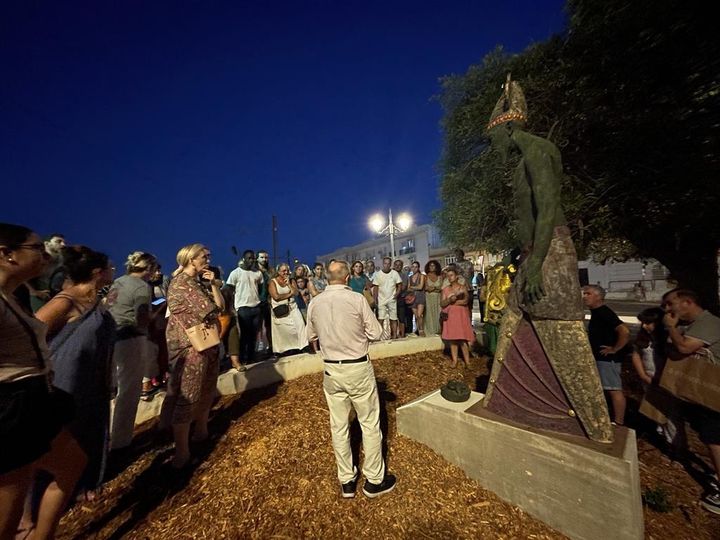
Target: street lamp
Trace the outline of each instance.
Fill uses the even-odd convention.
[[[388,211],[387,226],[382,215],[376,214],[369,219],[368,225],[377,235],[386,234],[390,236],[391,252],[391,256],[394,260],[395,256],[394,239],[396,233],[402,233],[407,231],[412,225],[412,219],[410,215],[404,212],[397,217],[397,223],[393,223],[392,211],[390,208]]]

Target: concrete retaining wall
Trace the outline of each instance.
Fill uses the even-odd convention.
[[[261,362],[247,366],[247,371],[239,372],[233,369],[221,374],[218,379],[217,389],[220,395],[232,395],[257,388],[261,388],[279,382],[290,380],[310,374],[322,372],[323,362],[320,354],[299,354],[278,359]],[[439,335],[430,337],[408,337],[400,340],[376,342],[370,345],[370,359],[377,359],[443,349],[443,343]],[[136,425],[150,420],[159,415],[166,392],[161,391],[157,393],[151,402],[140,401],[136,417]]]
[[[589,441],[537,432],[511,425],[500,419],[467,413],[483,396],[474,391],[469,402],[459,404],[445,401],[437,390],[397,409],[398,433],[423,443],[452,463],[462,468],[467,475],[512,504],[517,506],[571,538],[594,540],[618,539],[639,540],[644,537],[644,527],[635,432],[624,428],[616,428],[614,445],[603,445]]]

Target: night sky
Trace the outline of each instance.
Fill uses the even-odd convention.
[[[428,223],[439,204],[437,163],[442,150],[441,107],[433,98],[439,91],[439,77],[462,72],[499,44],[514,53],[563,29],[565,17],[561,0],[408,2],[380,1],[135,1],[41,2],[3,1],[0,11],[0,177],[4,193],[0,221],[24,224],[43,234],[62,231],[70,243],[82,243],[109,254],[119,267],[129,252],[139,249],[156,253],[166,269],[174,269],[176,249],[191,242],[203,242],[213,250],[213,262],[231,270],[237,262],[229,247],[272,250],[271,215],[279,217],[279,253],[311,263],[316,255],[371,238],[366,220],[375,212],[410,212],[418,223]]]

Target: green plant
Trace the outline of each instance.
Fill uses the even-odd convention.
[[[642,497],[643,503],[649,508],[654,511],[662,513],[670,512],[674,507],[671,497],[667,490],[662,487],[648,488],[643,489]]]

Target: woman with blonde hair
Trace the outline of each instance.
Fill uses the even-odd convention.
[[[220,289],[223,284],[209,267],[210,253],[202,244],[191,244],[180,249],[177,254],[178,267],[169,286],[167,299],[169,318],[166,332],[170,369],[167,398],[163,405],[163,416],[169,419],[172,425],[175,444],[175,454],[172,465],[176,468],[182,468],[190,462],[190,451],[189,447],[191,422],[195,421],[194,441],[202,441],[208,438],[208,420],[219,372],[219,344],[199,352],[194,349],[186,331],[195,326],[202,324],[213,326],[220,332],[218,316],[224,308],[224,300]],[[210,284],[208,289],[200,280]]]
[[[132,441],[136,414],[141,395],[143,377],[147,370],[149,352],[148,343],[148,332],[151,319],[151,308],[152,290],[149,282],[158,265],[157,259],[150,253],[137,251],[130,254],[125,262],[126,274],[115,280],[106,298],[106,304],[117,325],[116,341],[113,356],[113,367],[117,382],[117,392],[111,425],[111,448],[115,450],[128,447]]]

